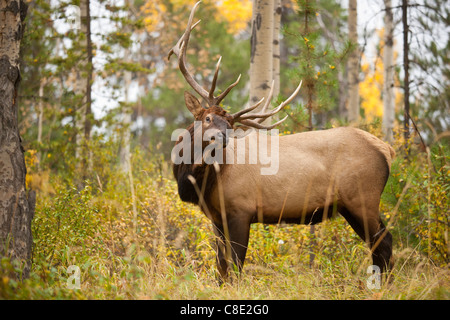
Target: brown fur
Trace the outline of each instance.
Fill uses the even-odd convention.
[[[211,166],[204,164],[183,164],[173,166],[173,172],[178,184],[178,192],[180,197],[183,201],[201,205],[200,198],[203,198],[205,202],[209,201],[211,193],[217,180],[215,169]],[[214,106],[208,109],[201,109],[196,115],[196,120],[204,123],[207,115],[216,115],[221,119],[225,119],[225,124],[229,130],[234,123],[232,117],[223,109],[217,106]],[[194,159],[194,152],[193,148],[194,142],[194,124],[192,124],[186,129],[190,132],[192,150],[191,151],[191,159]],[[195,179],[198,189],[197,190],[188,177],[191,176]],[[203,143],[203,149],[206,147],[207,143]],[[205,131],[207,127],[203,126],[203,131]],[[176,143],[176,144],[180,143],[180,138]],[[207,210],[203,206],[202,209]],[[201,195],[197,192],[200,191]]]
[[[174,166],[173,171],[178,183],[181,200],[200,204],[201,200],[193,185],[187,178],[189,174],[195,178],[200,190],[204,189],[202,209],[213,222],[218,240],[217,261],[221,277],[226,278],[228,273],[228,266],[226,250],[228,244],[232,261],[240,270],[243,266],[248,243],[250,224],[257,222],[273,224],[278,222],[309,224],[318,223],[334,215],[338,212],[346,219],[358,235],[369,244],[373,252],[373,263],[383,271],[391,267],[392,237],[385,227],[379,216],[379,203],[384,187],[389,176],[390,166],[395,153],[391,147],[371,134],[355,128],[338,128],[327,130],[307,132],[279,137],[279,170],[275,175],[260,175],[261,164],[223,164],[220,168],[220,179],[223,192],[219,192],[217,174],[212,166],[183,164]],[[204,122],[207,115],[214,115],[222,118],[229,126],[233,126],[226,112],[217,106],[197,113],[196,119]],[[247,150],[250,143],[257,143],[262,136],[256,131],[245,137]],[[235,139],[231,139],[224,151],[232,157],[236,157]],[[193,124],[188,129],[193,133]]]

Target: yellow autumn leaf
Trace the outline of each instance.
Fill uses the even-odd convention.
[[[204,0],[204,4],[212,4],[216,6],[219,16],[217,17],[218,21],[226,21],[228,24],[228,29],[230,33],[235,34],[245,29],[251,19],[252,13],[252,2],[247,0],[226,0],[220,1]],[[170,0],[166,1],[158,0],[147,0],[141,9],[145,14],[144,22],[148,31],[151,32],[156,30],[162,27],[167,8],[170,4],[174,11],[184,7],[191,8],[196,2],[196,0]]]
[[[379,56],[375,57],[373,61],[368,61],[364,54],[362,58],[361,70],[364,74],[364,80],[359,83],[361,106],[365,112],[366,121],[373,121],[375,117],[382,117],[383,113],[383,108],[382,93],[384,82],[384,67],[382,58],[383,54],[384,43],[383,39],[384,29],[377,32],[380,40],[379,47],[381,48]],[[395,89],[395,105],[397,106],[402,104],[403,98],[399,91]],[[394,59],[396,59],[397,53],[395,50],[395,41],[394,43]],[[394,85],[399,86],[398,79],[396,76]]]
[[[222,13],[222,18],[228,22],[229,26],[230,33],[234,34],[239,32],[243,30],[247,27],[248,23],[251,19],[252,13],[252,2],[245,0],[224,0],[217,3],[218,12]]]
[[[384,74],[383,76],[384,68],[381,59],[377,59],[374,63],[375,66],[372,69],[368,61],[362,62],[361,69],[365,75],[364,80],[360,82],[359,86],[361,101],[361,107],[364,109],[367,122],[373,121],[375,117],[381,117],[383,114],[383,105],[381,93],[384,80]],[[364,56],[363,61],[367,59]]]

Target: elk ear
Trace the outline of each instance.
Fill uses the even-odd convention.
[[[198,117],[201,113],[203,110],[203,108],[200,103],[198,99],[193,95],[186,91],[184,94],[185,99],[185,103],[190,112],[194,115],[195,119],[198,119]]]

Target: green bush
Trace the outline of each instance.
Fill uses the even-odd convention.
[[[400,153],[395,160],[392,166],[391,176],[383,193],[382,210],[392,229],[398,245],[403,248],[408,247],[416,247],[437,265],[444,266],[449,263],[449,246],[448,237],[450,202],[449,198],[450,190],[450,168],[449,164],[450,148],[437,145],[429,151],[409,154],[409,158],[405,159],[404,154]]]
[[[427,158],[427,153],[411,152],[407,161],[400,151],[392,166],[392,173],[382,197],[381,210],[384,221],[394,236],[394,256],[396,260],[393,284],[386,284],[376,293],[366,288],[366,268],[370,263],[370,255],[365,245],[341,216],[316,226],[313,234],[309,226],[287,225],[252,225],[244,275],[229,284],[218,287],[214,247],[215,239],[210,222],[196,206],[184,203],[178,197],[176,184],[171,175],[170,165],[160,155],[136,148],[132,155],[132,175],[121,173],[117,165],[105,166],[100,176],[93,168],[91,182],[85,181],[81,188],[69,183],[68,177],[55,172],[42,174],[51,186],[38,191],[36,211],[32,225],[34,238],[32,266],[30,277],[21,281],[10,275],[20,272],[20,267],[11,264],[7,258],[1,260],[0,299],[196,299],[213,298],[338,299],[383,298],[387,299],[448,298],[448,239],[449,185],[448,148],[434,147]],[[68,269],[72,264],[80,268],[80,289],[71,289],[68,285],[72,275]],[[106,148],[97,150],[92,155],[101,159],[112,152]],[[31,172],[30,184],[41,172]]]

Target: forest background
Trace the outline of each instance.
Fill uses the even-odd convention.
[[[314,227],[283,225],[271,226],[253,225],[244,275],[232,282],[218,287],[215,270],[214,237],[210,224],[197,207],[181,202],[171,171],[170,156],[172,130],[186,127],[194,120],[184,104],[183,91],[190,91],[174,61],[167,61],[167,53],[183,32],[194,1],[166,0],[136,0],[110,1],[98,0],[56,1],[26,0],[28,7],[20,54],[21,80],[17,98],[18,120],[27,169],[26,189],[36,191],[36,205],[31,227],[33,239],[30,269],[22,280],[23,265],[14,264],[6,255],[1,260],[0,298],[15,299],[432,299],[449,299],[449,245],[448,236],[450,204],[449,131],[450,122],[449,55],[450,8],[447,1],[358,1],[328,0],[275,1],[274,15],[279,7],[279,27],[274,29],[279,39],[279,85],[275,100],[280,101],[291,93],[301,78],[305,83],[298,97],[282,111],[280,117],[289,116],[279,129],[284,134],[348,125],[357,126],[393,144],[397,154],[380,206],[383,219],[394,237],[395,264],[391,281],[376,289],[368,289],[366,268],[370,263],[368,250],[341,217]],[[218,88],[223,88],[242,74],[240,82],[223,103],[226,110],[239,111],[251,100],[251,45],[252,23],[257,1],[233,0],[204,0],[195,16],[203,21],[193,34],[187,58],[198,82],[208,87],[217,58],[223,56]],[[352,18],[357,32],[349,31]]]

